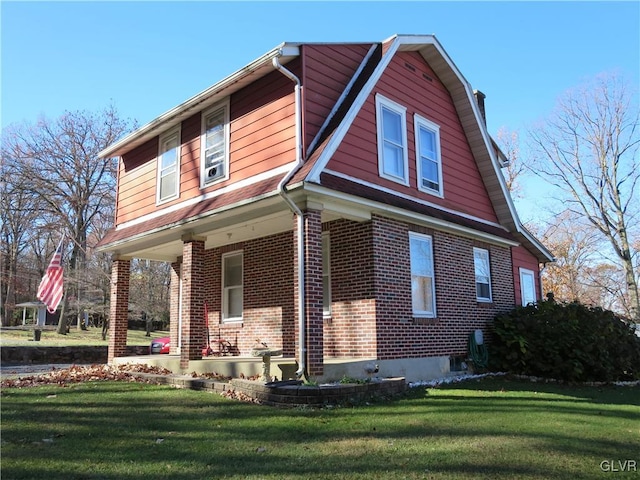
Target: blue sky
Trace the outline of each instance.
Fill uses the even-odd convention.
[[[100,110],[112,101],[123,117],[130,117],[143,125],[262,55],[284,41],[298,42],[382,41],[394,34],[435,34],[473,88],[485,92],[489,132],[494,136],[500,127],[522,131],[549,113],[561,92],[600,72],[620,70],[634,86],[640,85],[640,2],[419,2],[15,2],[3,0],[1,4],[1,126],[16,122],[35,122],[40,115],[55,118],[66,110]]]

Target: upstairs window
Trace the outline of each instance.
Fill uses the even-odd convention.
[[[435,300],[435,289],[434,264],[432,242],[432,237],[425,235],[414,233],[409,233],[410,247],[411,278],[412,292],[412,299],[413,315],[416,317],[436,317]]]
[[[228,102],[224,102],[203,113],[202,120],[201,171],[201,186],[204,187],[217,182],[227,179],[229,174],[229,106]]]
[[[243,256],[242,252],[237,252],[222,256],[223,292],[222,307],[223,321],[241,321],[243,316]]]
[[[409,185],[408,174],[408,159],[406,127],[406,108],[380,95],[376,95],[377,132],[378,138],[378,154],[379,176],[405,185]]]
[[[491,302],[492,300],[490,267],[489,254],[488,250],[474,247],[473,251],[474,253],[474,260],[476,285],[477,301],[482,302]]]
[[[415,114],[414,120],[416,136],[416,152],[418,183],[418,189],[427,193],[434,194],[439,196],[443,196],[442,183],[442,171],[440,151],[439,126]]]
[[[179,170],[180,148],[180,129],[176,128],[160,136],[159,143],[159,151],[157,167],[157,203],[162,203],[177,198],[179,194]]]

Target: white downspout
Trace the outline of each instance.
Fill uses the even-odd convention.
[[[299,337],[299,368],[296,372],[297,378],[306,377],[307,372],[306,357],[306,327],[305,288],[304,221],[302,212],[295,203],[288,195],[285,186],[302,164],[303,160],[302,153],[302,139],[301,131],[302,127],[301,114],[301,82],[297,76],[280,64],[278,57],[274,57],[272,61],[274,67],[295,83],[295,87],[294,92],[295,96],[296,150],[296,164],[285,176],[280,182],[278,186],[279,193],[297,218],[297,234],[298,284],[299,288],[298,297]]]

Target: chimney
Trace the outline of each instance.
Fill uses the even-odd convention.
[[[486,95],[485,94],[478,90],[474,90],[474,95],[481,115],[485,125],[486,127],[485,99]]]

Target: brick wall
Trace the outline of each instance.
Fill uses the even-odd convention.
[[[374,266],[377,297],[376,310],[378,314],[378,358],[385,359],[404,357],[463,355],[467,354],[467,341],[469,333],[478,328],[488,333],[492,318],[499,312],[510,309],[514,303],[511,257],[509,248],[481,243],[445,232],[427,229],[380,217],[373,217],[374,243],[377,247]],[[436,301],[436,319],[414,319],[412,315],[410,278],[410,262],[408,236],[409,230],[433,236]],[[493,303],[481,303],[476,300],[473,246],[489,249]]]
[[[292,231],[274,235],[254,240],[211,249],[205,252],[204,287],[205,297],[208,307],[209,331],[213,350],[217,348],[215,343],[220,337],[232,343],[234,354],[248,355],[258,339],[274,348],[282,348],[285,356],[295,355],[294,309],[293,290],[293,248]],[[222,254],[243,251],[243,322],[225,323],[221,321],[222,297]]]
[[[384,359],[456,355],[466,355],[468,333],[479,327],[487,333],[495,313],[510,309],[515,302],[510,249],[374,215],[371,221],[362,223],[340,219],[320,226],[320,212],[307,212],[306,225],[314,239],[308,250],[307,278],[310,295],[307,299],[307,313],[317,320],[311,326],[308,347],[315,363],[319,362],[321,351],[324,357],[374,357]],[[203,299],[208,304],[209,332],[213,342],[220,336],[232,343],[237,354],[248,355],[258,338],[274,348],[282,348],[286,356],[297,356],[295,233],[291,231],[267,237],[203,251],[202,285]],[[430,235],[433,240],[437,317],[433,319],[415,319],[412,312],[409,243],[409,231]],[[224,253],[243,251],[244,285],[244,318],[242,323],[221,323],[221,258]],[[476,301],[473,246],[486,248],[490,254],[493,302],[488,304]],[[320,249],[321,241],[320,228],[330,235],[332,302],[331,317],[320,323],[322,302]]]
[[[372,230],[370,222],[362,223],[346,220],[338,220],[323,225],[323,230],[329,233],[332,304],[330,318],[326,318],[324,324],[324,357],[376,357],[375,302],[374,296],[373,253]]]

